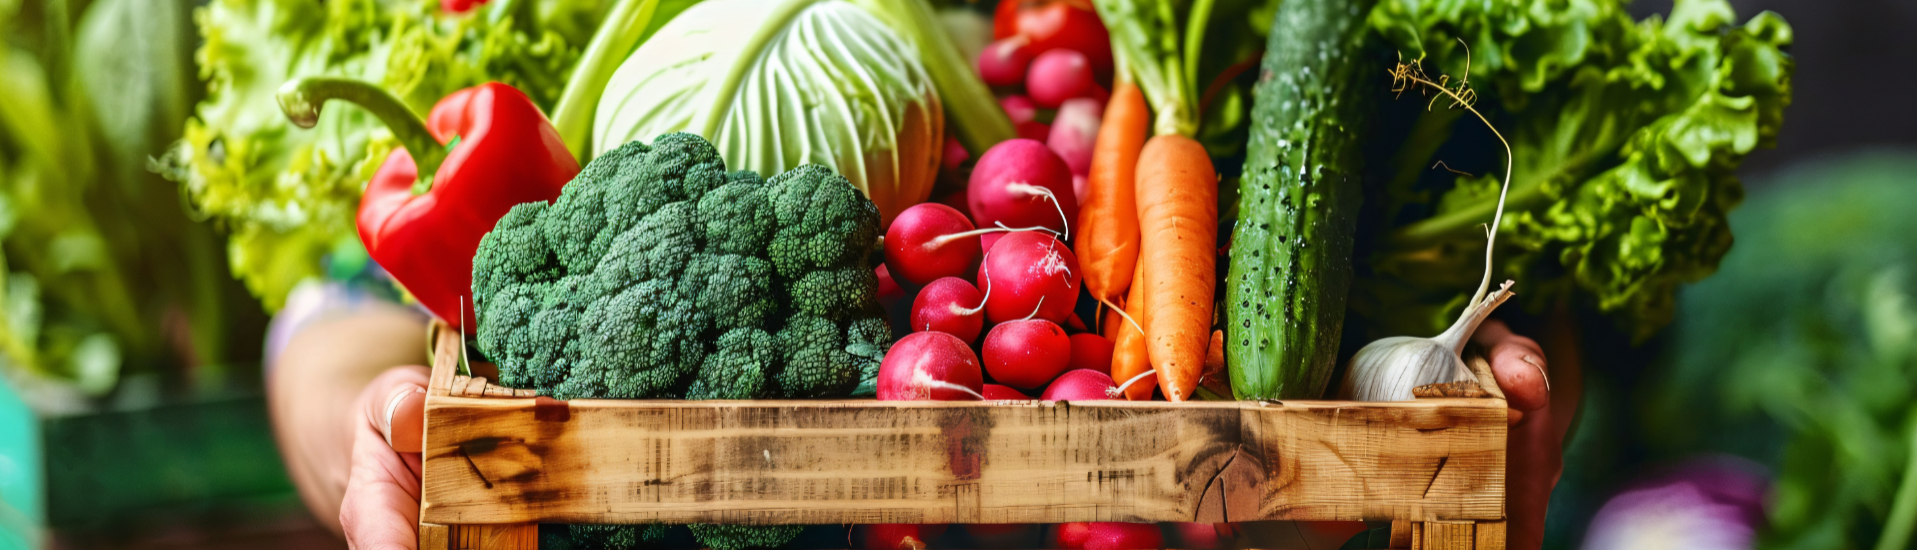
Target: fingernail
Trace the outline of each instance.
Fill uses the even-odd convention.
[[[1540,374],[1547,390],[1551,393],[1551,383],[1544,368],[1544,362],[1540,359],[1530,354],[1523,354],[1522,361],[1536,367]]]
[[[422,393],[425,389],[416,387],[411,392],[405,391],[396,391],[391,394],[384,407],[384,413],[379,420],[376,427],[382,434],[389,447],[393,446],[392,435],[392,420],[398,407],[410,393]]]

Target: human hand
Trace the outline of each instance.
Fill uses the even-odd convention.
[[[1578,403],[1578,360],[1571,349],[1557,349],[1553,370],[1547,367],[1547,355],[1533,339],[1513,333],[1504,322],[1495,319],[1484,322],[1472,339],[1485,349],[1494,376],[1510,406],[1506,483],[1508,548],[1537,549],[1543,542],[1546,510],[1551,493],[1562,472],[1562,442]],[[1550,373],[1562,381],[1560,391],[1568,395],[1557,400],[1551,390]],[[1556,348],[1571,348],[1572,344],[1555,337]]]
[[[361,550],[417,550],[417,531],[421,489],[421,442],[423,431],[425,388],[429,376],[426,367],[409,366],[390,369],[373,379],[361,393],[352,419],[354,436],[349,478],[340,509],[339,520],[350,548]]]

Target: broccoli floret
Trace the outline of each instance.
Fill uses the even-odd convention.
[[[852,266],[833,269],[810,271],[789,285],[790,306],[803,313],[835,320],[841,319],[859,312],[870,302],[875,301],[878,289],[878,279],[874,271],[865,267]]]
[[[779,227],[768,248],[769,258],[782,278],[797,279],[811,270],[863,264],[880,236],[880,217],[874,204],[862,196],[846,179],[819,165],[803,165],[769,180],[769,197]]]
[[[601,155],[591,162],[563,188],[562,193],[541,216],[539,229],[547,244],[565,268],[571,272],[590,272],[611,244],[611,239],[601,237],[602,233],[621,234],[627,227],[612,227],[607,220],[605,195],[610,192],[623,192],[627,185],[624,181],[634,170],[633,164],[642,163],[649,157],[650,148],[636,141]]]
[[[548,204],[535,202],[516,205],[497,223],[494,229],[482,238],[473,261],[472,285],[475,313],[481,313],[486,301],[505,287],[516,284],[558,280],[563,272],[557,259],[542,238],[537,223]]]
[[[709,399],[755,399],[767,396],[770,374],[778,363],[779,353],[772,336],[757,328],[737,328],[726,333],[717,340],[717,347],[702,364],[698,377],[688,389],[685,398],[690,400]]]
[[[704,331],[709,324],[691,301],[680,295],[672,279],[655,279],[642,282],[610,296],[603,296],[587,309],[580,324],[585,347],[599,366],[607,392],[599,397],[626,399],[675,397],[688,376],[695,372],[705,355]]]
[[[698,204],[699,215],[705,224],[705,234],[708,250],[714,253],[764,255],[776,225],[772,208],[767,197],[768,187],[755,176],[736,180],[710,192]]]
[[[758,257],[729,254],[703,254],[697,256],[680,278],[683,294],[694,298],[698,306],[718,329],[761,326],[777,308],[771,288],[773,276],[771,264]]]
[[[847,351],[843,329],[831,320],[797,313],[776,336],[784,366],[777,378],[783,396],[795,398],[808,398],[846,395],[859,383],[861,364]]]
[[[635,188],[643,194],[641,205],[646,212],[646,205],[657,207],[666,203],[683,200],[697,202],[708,192],[727,183],[730,177],[717,149],[705,139],[691,133],[673,133],[657,137],[652,145],[653,151],[647,163],[638,169]]]
[[[702,545],[711,550],[745,550],[757,548],[774,548],[783,545],[797,537],[805,527],[800,525],[778,525],[772,526],[750,525],[689,524],[694,536]]]

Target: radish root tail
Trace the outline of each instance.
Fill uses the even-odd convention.
[[[1099,302],[1111,308],[1124,319],[1143,336],[1145,335],[1144,330],[1138,322],[1134,319],[1124,310],[1107,299],[1103,298]]]
[[[1063,223],[1062,241],[1070,239],[1070,223],[1065,215],[1064,210],[1054,192],[1048,188],[1023,182],[1009,184],[1007,187],[1009,191],[1026,194],[1030,196],[1043,196],[1054,205]]]
[[[1110,388],[1106,390],[1109,398],[1115,398],[1123,396],[1126,389],[1135,383],[1149,376],[1156,374],[1156,369],[1149,369],[1131,378],[1124,383],[1114,388]]]

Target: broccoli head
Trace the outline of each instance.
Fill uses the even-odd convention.
[[[635,398],[746,399],[775,396],[842,397],[877,374],[877,362],[891,339],[876,303],[877,278],[869,263],[880,230],[877,209],[843,178],[820,166],[805,166],[767,180],[750,171],[728,172],[715,147],[692,134],[669,134],[648,145],[628,144],[592,160],[552,205],[522,204],[501,220],[483,242],[475,267],[480,348],[501,367],[501,383],[563,398]]]
[[[776,548],[798,537],[804,527],[800,525],[742,525],[692,524],[688,526],[699,543],[710,550],[745,550],[759,548]]]

